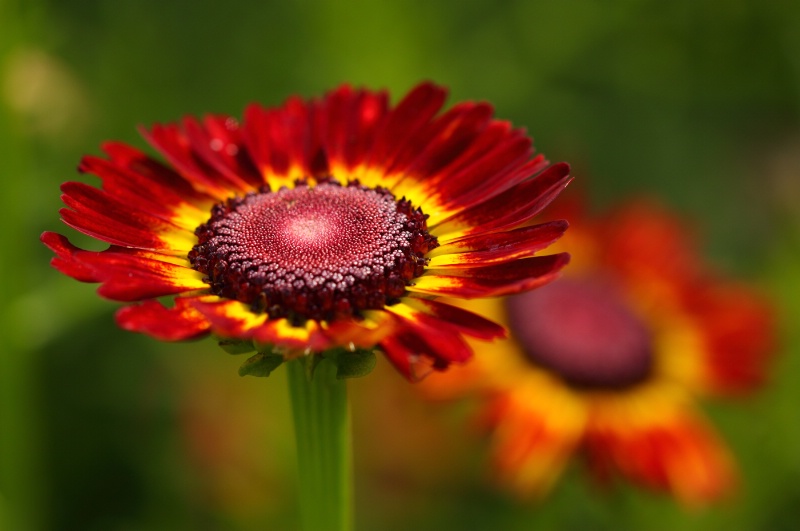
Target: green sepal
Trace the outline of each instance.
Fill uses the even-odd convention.
[[[323,357],[330,360],[337,366],[336,379],[344,379],[355,378],[365,376],[373,370],[377,362],[376,356],[374,350],[369,350],[357,349],[352,351],[344,349],[336,349],[323,353]]]
[[[235,355],[247,353],[255,351],[256,349],[251,340],[243,340],[231,338],[218,338],[218,344],[223,350],[229,354]]]
[[[247,376],[266,377],[284,362],[283,356],[279,354],[275,354],[271,351],[264,351],[256,354],[247,359],[239,368],[238,372],[240,376]]]

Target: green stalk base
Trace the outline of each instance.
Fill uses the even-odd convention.
[[[317,354],[286,363],[296,438],[296,447],[298,459],[300,516],[302,531],[351,531],[353,527],[353,498],[351,417],[347,393],[346,380],[336,380],[336,364],[328,360],[313,357]]]

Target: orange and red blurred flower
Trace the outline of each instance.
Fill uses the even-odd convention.
[[[275,357],[290,359],[309,352],[379,348],[402,373],[411,378],[470,358],[471,350],[463,336],[490,339],[504,335],[503,327],[444,301],[442,297],[473,298],[500,296],[527,290],[551,280],[567,261],[567,254],[534,256],[564,233],[566,221],[534,225],[530,221],[568,184],[568,165],[549,165],[541,155],[534,156],[531,141],[523,131],[493,118],[490,104],[466,102],[440,113],[447,91],[425,82],[392,107],[386,93],[342,87],[309,102],[293,96],[278,108],[249,105],[241,125],[230,116],[211,116],[143,129],[143,135],[166,163],[122,143],[105,143],[106,157],[86,156],[79,168],[100,178],[101,188],[78,182],[64,183],[62,219],[68,225],[111,246],[100,253],[77,248],[62,235],[46,232],[41,238],[56,254],[52,265],[80,281],[100,283],[100,295],[130,304],[117,311],[117,321],[123,328],[165,340],[181,340],[212,334],[248,344]],[[159,298],[174,297],[166,306]]]
[[[432,377],[423,384],[428,395],[441,398],[480,396],[479,426],[490,432],[492,467],[499,481],[521,496],[541,496],[548,491],[573,455],[583,456],[593,476],[605,482],[619,475],[654,489],[670,492],[688,505],[704,504],[731,492],[737,481],[731,454],[697,407],[697,398],[730,396],[753,390],[763,382],[774,344],[774,324],[770,304],[750,287],[721,278],[704,264],[677,218],[652,201],[633,201],[605,217],[593,219],[575,209],[568,234],[559,242],[574,258],[561,279],[530,293],[471,303],[469,307],[510,327],[512,338],[486,347],[469,364]]]

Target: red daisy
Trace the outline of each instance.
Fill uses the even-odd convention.
[[[650,202],[634,202],[601,219],[583,219],[578,211],[570,216],[572,227],[560,244],[568,247],[574,260],[564,277],[538,290],[512,297],[470,303],[468,307],[508,325],[513,339],[497,342],[468,364],[425,381],[425,391],[440,398],[469,395],[481,396],[480,425],[491,433],[492,463],[500,482],[522,496],[546,494],[573,454],[581,453],[595,477],[606,480],[620,474],[642,485],[670,492],[688,505],[711,501],[731,491],[736,476],[729,452],[695,405],[698,397],[731,395],[752,390],[762,382],[773,350],[775,327],[770,305],[749,287],[723,279],[709,271],[689,244],[685,230],[674,216]]]
[[[531,289],[552,279],[568,260],[567,254],[534,256],[565,232],[565,221],[534,225],[531,221],[569,182],[567,163],[549,165],[541,155],[536,156],[525,132],[493,117],[493,108],[485,103],[463,102],[442,113],[446,90],[425,82],[392,107],[386,93],[342,87],[310,102],[293,96],[278,108],[247,107],[242,124],[227,116],[188,117],[176,124],[156,125],[141,132],[166,163],[120,142],[103,145],[107,157],[86,156],[79,170],[99,176],[101,188],[78,182],[64,183],[62,220],[76,230],[110,244],[102,253],[82,250],[57,233],[44,233],[41,240],[55,252],[54,267],[80,281],[100,283],[100,295],[130,304],[116,312],[120,327],[164,340],[182,340],[213,334],[232,350],[258,350],[245,371],[268,373],[275,363],[311,352],[380,349],[406,377],[417,378],[430,368],[440,369],[471,357],[464,335],[487,340],[504,335],[502,327],[442,299],[500,296]],[[174,302],[163,304],[164,296],[174,296]]]

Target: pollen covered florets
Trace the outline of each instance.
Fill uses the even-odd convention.
[[[434,237],[428,234],[424,214],[404,199],[398,201],[387,189],[364,187],[354,180],[344,187],[333,181],[325,181],[315,186],[300,181],[294,188],[282,188],[274,192],[266,189],[217,204],[212,210],[210,219],[196,230],[198,242],[188,255],[193,267],[207,275],[212,292],[220,296],[250,304],[254,311],[267,312],[272,318],[287,317],[300,321],[307,319],[330,320],[338,316],[353,315],[367,309],[379,309],[401,297],[411,279],[422,274],[425,263],[424,254],[437,245]]]

